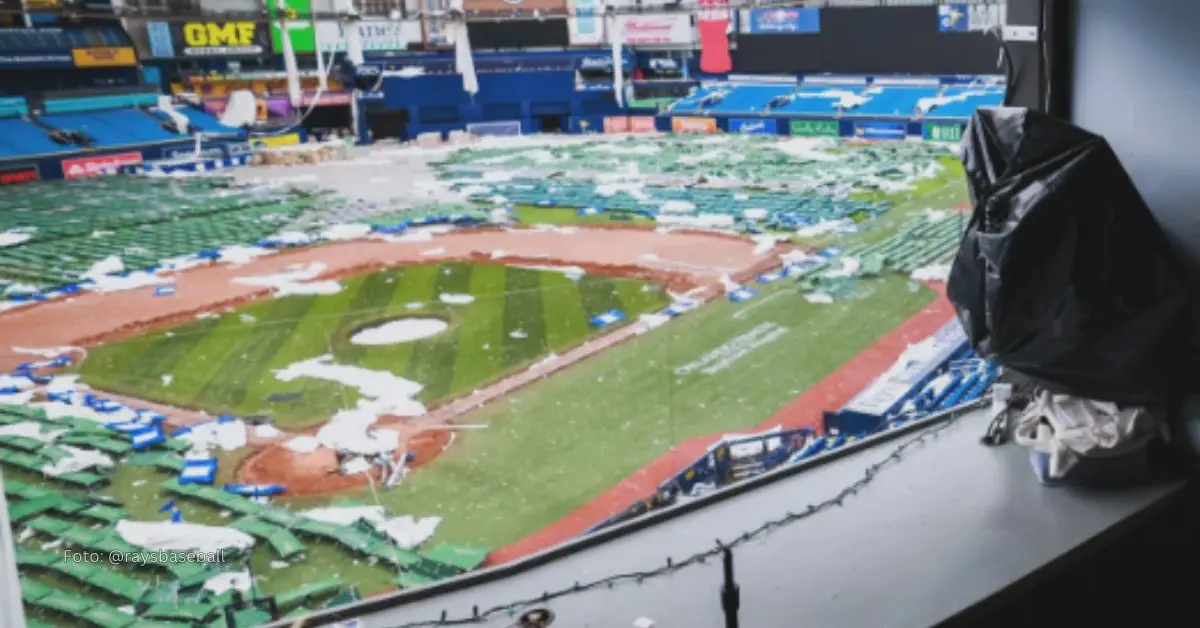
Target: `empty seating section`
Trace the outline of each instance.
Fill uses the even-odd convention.
[[[1004,88],[995,86],[979,87],[874,83],[869,85],[864,83],[813,82],[804,84],[740,84],[722,83],[698,87],[694,93],[673,103],[669,110],[675,114],[697,113],[725,115],[744,114],[809,115],[860,117],[919,117],[923,111],[918,104],[931,102],[939,104],[927,117],[967,118],[980,106],[998,106],[1003,98]],[[707,97],[721,92],[724,97],[718,102],[706,102]],[[788,102],[772,105],[772,101],[788,96]]]
[[[131,93],[127,94],[120,94],[84,97],[46,99],[44,106],[44,110],[47,114],[99,111],[135,107],[156,104],[158,96],[154,93]]]
[[[740,86],[733,90],[720,102],[705,109],[713,113],[762,113],[767,111],[767,105],[776,97],[792,93],[796,88],[796,84],[772,85],[760,85],[753,84]]]
[[[595,184],[525,179],[514,179],[507,182],[493,184],[488,191],[472,194],[470,198],[483,200],[499,192],[513,203],[565,207],[595,207],[611,211],[633,212],[649,216],[658,215],[662,207],[668,203],[690,207],[686,212],[701,215],[727,215],[739,217],[748,212],[761,212],[768,223],[781,222],[795,224],[814,224],[822,220],[833,220],[857,216],[873,216],[888,210],[891,205],[855,199],[833,200],[829,196],[776,192],[743,193],[739,191],[707,188],[684,189],[661,187],[645,187],[640,198],[622,190],[612,194],[599,194]],[[466,184],[456,184],[453,189],[463,189]]]
[[[981,107],[994,107],[999,106],[1003,103],[1004,95],[1004,89],[988,88],[984,89],[972,88],[957,88],[948,90],[942,97],[943,104],[939,104],[926,114],[926,118],[962,118],[971,116],[975,110]]]
[[[21,244],[0,249],[0,279],[51,288],[74,284],[94,263],[113,255],[120,256],[126,268],[132,270],[155,266],[163,260],[236,244],[253,244],[278,231],[284,222],[313,206],[311,201],[291,192],[241,188],[222,178],[172,179],[148,179],[129,177],[113,177],[98,181],[37,183],[8,189],[0,199],[0,232],[12,229],[31,229],[32,238]]]
[[[60,145],[51,140],[46,130],[23,118],[5,118],[0,120],[0,157],[12,157],[71,152],[77,151],[79,147],[72,145]]]
[[[909,86],[870,87],[864,94],[867,99],[862,105],[846,110],[845,115],[862,116],[895,117],[912,117],[916,112],[917,103],[923,98],[935,97],[940,88],[936,86],[915,87]]]
[[[808,114],[833,115],[837,113],[839,104],[860,96],[863,90],[862,86],[824,85],[805,85],[796,91],[794,99],[785,105],[771,109],[774,114]]]
[[[201,132],[211,135],[240,135],[244,132],[239,129],[221,124],[217,118],[206,112],[195,108],[184,106],[175,107],[175,111],[187,118],[190,124]],[[153,114],[165,120],[171,120],[170,116],[164,112],[154,109]]]
[[[672,104],[671,109],[674,112],[694,112],[702,109],[701,105],[704,98],[718,91],[732,87],[727,84],[722,85],[702,86],[697,88],[694,92]]]
[[[140,112],[129,110],[123,111],[47,114],[40,117],[40,121],[55,128],[65,131],[77,131],[89,136],[94,142],[93,147],[100,148],[121,147],[165,141],[176,141],[182,138],[178,135],[167,132],[162,126]],[[131,112],[145,120],[131,119],[127,114]]]

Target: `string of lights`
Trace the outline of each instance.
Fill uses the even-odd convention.
[[[719,557],[726,552],[764,537],[774,531],[840,506],[871,484],[885,469],[902,461],[908,452],[932,440],[955,424],[970,411],[983,406],[986,402],[976,401],[951,409],[945,418],[928,420],[941,420],[937,425],[919,431],[892,449],[887,456],[867,467],[856,481],[844,487],[828,499],[763,523],[726,542],[718,539],[713,547],[678,561],[668,558],[662,566],[650,570],[621,573],[586,582],[578,582],[534,597],[516,600],[484,609],[474,607],[470,616],[452,618],[444,610],[438,618],[395,625],[391,628],[431,628],[477,624],[498,617],[514,617],[521,611],[568,596],[599,589],[613,589],[618,585],[632,583],[641,584],[647,580],[672,574]]]

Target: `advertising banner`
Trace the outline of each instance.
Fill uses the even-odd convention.
[[[378,52],[403,51],[413,47],[418,47],[422,38],[421,23],[416,21],[401,22],[388,20],[360,20],[357,26],[365,53]],[[346,48],[346,37],[341,22],[323,21],[316,24],[316,34],[323,52],[344,52]]]
[[[602,15],[604,6],[603,0],[569,0],[568,5],[569,12],[576,16],[568,19],[569,39],[571,45],[601,45],[605,43],[605,35]]]
[[[657,132],[657,129],[654,116],[629,116],[629,132],[634,133],[652,133]]]
[[[743,31],[748,34],[816,34],[820,32],[820,8],[779,8],[777,9],[753,9],[744,12]]]
[[[44,68],[73,67],[73,57],[67,52],[31,52],[27,53],[19,52],[13,53],[0,51],[0,67]]]
[[[16,166],[10,166],[0,167],[0,186],[12,185],[37,181],[40,179],[39,172],[36,165],[18,165]]]
[[[66,159],[61,162],[64,178],[69,179],[83,178],[119,172],[121,167],[140,164],[144,161],[140,152],[128,152],[101,156]]]
[[[258,56],[269,50],[269,38],[266,25],[248,21],[204,22],[197,21],[172,24],[172,38],[176,47],[176,57],[187,57]]]
[[[671,14],[625,15],[617,17],[617,27],[624,44],[633,45],[660,44],[680,44],[689,45],[694,43],[695,39],[690,16],[685,13],[673,13]]]
[[[136,55],[132,47],[98,47],[94,48],[85,48],[73,49],[71,53],[75,67],[80,68],[100,68],[123,67],[133,67],[137,65]]]
[[[463,0],[463,10],[467,13],[499,13],[508,14],[518,11],[531,12],[537,9],[542,15],[555,13],[562,14],[566,12],[566,0]]]
[[[906,125],[902,122],[856,122],[854,136],[857,138],[871,140],[901,140],[906,138]]]
[[[603,123],[603,129],[605,133],[627,133],[630,129],[630,121],[628,117],[622,116],[609,116],[604,118]]]
[[[838,137],[840,134],[840,123],[836,120],[792,120],[789,125],[790,134],[794,136],[819,137]]]
[[[270,149],[300,144],[300,137],[298,133],[288,133],[280,135],[260,137],[251,139],[250,144],[253,149]]]
[[[146,25],[150,55],[156,58],[172,58],[175,54],[175,49],[170,24],[163,22],[148,22]]]
[[[924,126],[924,139],[930,141],[937,141],[958,143],[962,141],[964,125],[953,123],[926,123]]]
[[[734,118],[729,121],[728,131],[732,133],[737,133],[745,135],[776,135],[778,132],[778,120],[771,118]]]
[[[676,133],[714,133],[718,131],[716,120],[712,118],[690,117],[672,117],[672,131]]]
[[[714,74],[728,73],[732,68],[732,59],[729,51],[728,32],[731,21],[731,15],[728,6],[728,0],[699,0],[699,10],[696,17],[696,25],[699,35],[701,53],[699,63],[701,71]]]

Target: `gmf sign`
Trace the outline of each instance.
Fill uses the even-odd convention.
[[[226,22],[185,22],[174,26],[178,31],[173,38],[178,49],[177,56],[184,57],[211,56],[256,56],[264,53],[267,49],[267,31],[265,27],[252,21],[228,21]]]

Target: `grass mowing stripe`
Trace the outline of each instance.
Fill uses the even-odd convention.
[[[251,327],[241,320],[238,314],[224,314],[218,322],[200,342],[195,344],[179,364],[188,365],[187,369],[177,368],[173,374],[174,378],[171,384],[164,392],[164,397],[193,407],[204,402],[199,394],[213,377],[218,374],[225,359],[236,351]],[[254,307],[246,311],[255,311]]]
[[[444,333],[414,343],[413,355],[408,365],[405,377],[421,384],[424,388],[419,398],[424,401],[438,400],[448,394],[453,380],[457,349],[461,328],[456,325]],[[437,278],[434,294],[439,297],[446,294],[466,294],[471,286],[472,265],[461,263],[450,263],[442,266]],[[453,316],[459,317],[466,308],[460,305],[450,307]]]
[[[463,392],[493,377],[504,368],[506,281],[506,275],[511,271],[503,265],[477,265],[472,272],[469,291],[477,298],[466,310],[460,322],[459,339],[450,394]]]
[[[935,296],[928,290],[910,292],[907,278],[892,277],[868,282],[875,292],[866,299],[822,306],[781,297],[755,311],[751,326],[771,321],[790,330],[786,337],[752,351],[714,375],[693,375],[676,384],[674,356],[699,356],[724,346],[744,332],[742,320],[733,325],[730,317],[739,307],[726,301],[717,302],[514,393],[505,403],[489,404],[470,416],[470,420],[492,426],[457,442],[427,471],[414,472],[401,486],[379,496],[384,507],[437,514],[444,518],[433,540],[477,543],[496,548],[535,531],[609,488],[690,435],[738,430],[757,424],[929,302]],[[529,450],[539,452],[538,465],[525,464]],[[685,323],[690,334],[675,328]]]
[[[557,352],[575,345],[589,334],[588,315],[584,308],[578,283],[559,273],[545,273],[541,275],[543,315],[547,343],[551,351]]]
[[[504,335],[503,342],[504,364],[506,368],[511,368],[529,361],[547,351],[540,275],[545,274],[531,269],[509,268],[507,274],[507,287],[504,297]]]
[[[582,301],[586,312],[589,317],[595,316],[611,309],[620,309],[622,304],[614,283],[611,278],[590,275],[586,275],[578,282]]]
[[[200,393],[200,397],[226,411],[234,411],[247,396],[248,389],[253,385],[255,377],[261,374],[261,367],[271,359],[284,345],[318,298],[314,295],[284,297],[273,302],[264,319],[270,323],[260,325],[250,324],[253,328],[237,351],[226,358],[221,370],[212,378]]]
[[[385,314],[398,284],[395,272],[376,272],[365,277],[361,286],[348,308],[335,326],[328,328],[335,357],[342,364],[358,364],[366,352],[367,347],[351,344],[343,336],[351,333],[354,327],[375,319]]]
[[[332,393],[340,389],[339,384],[306,378],[284,385],[275,376],[274,371],[282,369],[295,362],[314,358],[329,353],[327,331],[333,322],[337,321],[356,297],[364,278],[360,277],[342,281],[343,290],[333,295],[322,296],[316,299],[281,347],[266,361],[260,364],[258,373],[252,378],[238,411],[247,414],[265,413],[274,416],[281,425],[298,426],[296,414],[314,416],[327,413],[322,411],[335,407]],[[302,393],[301,397],[292,402],[278,403],[267,401],[267,397],[281,391]],[[312,407],[312,412],[305,411],[304,407]]]
[[[440,306],[429,303],[436,300],[434,291],[440,271],[437,265],[405,266],[397,276],[395,289],[385,312],[390,316],[419,316],[424,312],[437,312]],[[365,368],[389,371],[398,375],[404,375],[413,354],[414,343],[408,342],[394,345],[371,347],[367,347],[359,364]],[[419,308],[410,308],[410,305],[419,305]]]
[[[101,345],[90,350],[81,371],[85,383],[119,392],[131,386],[140,392],[144,384],[155,385],[152,378],[171,373],[176,364],[197,344],[201,342],[219,322],[214,318],[194,322],[183,326],[168,334],[160,334],[130,341],[137,350],[131,352],[126,345]],[[157,386],[163,386],[160,378]]]
[[[642,281],[628,278],[615,278],[613,282],[622,305],[620,309],[629,315],[654,311],[666,306],[667,300],[665,292],[660,286]]]

